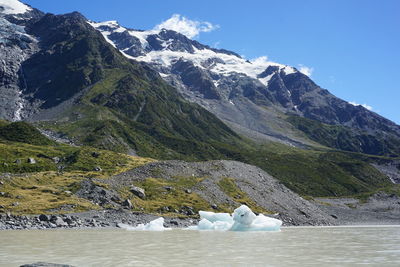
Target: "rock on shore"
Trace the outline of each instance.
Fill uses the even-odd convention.
[[[50,215],[20,216],[9,214],[0,214],[0,230],[44,229],[81,228],[93,228],[118,227],[118,224],[122,223],[132,225],[134,226],[139,224],[146,223],[157,218],[159,216],[134,212],[130,212],[125,210],[104,210],[100,211],[91,211],[79,213],[55,215]],[[186,227],[197,222],[195,219],[186,219],[166,217],[164,225],[167,227]]]

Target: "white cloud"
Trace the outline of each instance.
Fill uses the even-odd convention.
[[[219,48],[220,44],[221,44],[220,41],[218,41],[213,44],[213,48]]]
[[[167,29],[175,31],[185,35],[189,38],[193,38],[198,36],[202,32],[209,32],[219,28],[219,25],[214,25],[209,22],[203,21],[197,21],[191,20],[179,14],[173,14],[172,17],[155,26],[155,30]]]
[[[299,64],[299,71],[304,74],[310,77],[312,74],[314,70],[312,67],[308,67],[303,65],[304,64]]]
[[[259,65],[263,65],[267,66],[269,65],[268,58],[267,56],[263,56],[249,60],[254,64]]]
[[[359,104],[353,101],[350,101],[349,103],[354,106],[362,106],[367,109],[371,111],[373,110],[372,106],[370,106],[366,104]]]

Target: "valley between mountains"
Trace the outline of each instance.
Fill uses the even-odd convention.
[[[45,13],[16,0],[0,0],[0,229],[115,226],[119,223],[136,224],[157,216],[167,217],[166,223],[172,226],[190,225],[197,220],[199,210],[230,212],[241,204],[247,204],[253,211],[278,218],[288,225],[398,224],[400,215],[400,126],[360,105],[351,104],[335,96],[294,67],[262,59],[250,61],[231,51],[212,48],[177,32],[167,29],[140,30],[127,28],[115,21],[93,22],[77,12],[58,15]]]

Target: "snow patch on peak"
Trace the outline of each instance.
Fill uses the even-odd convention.
[[[284,71],[286,75],[297,72],[294,68],[281,64],[270,61],[268,61],[267,57],[261,57],[249,60],[233,55],[216,52],[210,49],[199,49],[193,46],[193,53],[182,51],[174,51],[168,50],[168,46],[166,42],[163,50],[159,51],[150,51],[145,55],[134,58],[137,59],[135,60],[158,64],[169,67],[179,60],[182,59],[190,61],[196,66],[210,71],[223,76],[228,76],[234,73],[244,74],[252,78],[257,79],[258,75],[270,66],[275,66]],[[258,80],[267,86],[269,80],[273,74],[261,79]],[[209,62],[213,60],[213,64],[205,64],[205,62]]]
[[[143,49],[149,46],[147,39],[148,36],[153,34],[157,34],[160,32],[156,30],[143,31],[131,30],[128,31],[131,36],[138,38],[141,43]]]
[[[270,80],[275,73],[272,73],[263,78],[258,78],[259,81],[266,86],[268,86],[268,84]]]
[[[7,14],[7,15],[12,14],[21,14],[31,10],[33,9],[17,0],[0,0],[0,7],[2,7],[3,9],[0,8],[0,13]]]
[[[367,109],[368,110],[372,111],[373,110],[372,106],[369,105],[365,103],[364,104],[360,104],[353,101],[352,101],[348,102],[348,103],[354,106],[361,106]]]
[[[286,75],[292,74],[297,72],[296,71],[293,67],[287,66],[286,65],[283,69],[283,70],[285,74]]]
[[[143,51],[136,56],[129,52],[130,47],[126,47],[120,50],[125,56],[132,59],[166,67],[172,67],[177,61],[182,60],[190,61],[195,66],[221,76],[229,76],[233,74],[242,74],[254,79],[258,79],[263,85],[268,86],[268,82],[272,78],[273,74],[260,78],[259,75],[265,71],[269,66],[273,66],[277,67],[276,72],[287,75],[298,72],[296,68],[270,61],[266,56],[259,57],[251,60],[248,60],[235,54],[219,52],[220,51],[204,47],[198,46],[194,44],[185,44],[185,48],[181,50],[173,46],[175,40],[170,38],[167,40],[161,37],[161,32],[165,30],[163,27],[155,27],[154,29],[144,31],[128,29],[120,26],[116,21],[108,21],[99,23],[88,22],[95,28],[101,32],[108,42],[112,43],[116,48],[116,44],[111,41],[109,37],[112,33],[119,32],[126,32],[140,41]],[[150,46],[150,36],[155,37],[161,47],[154,49]]]
[[[148,36],[153,34],[157,34],[161,31],[157,30],[152,30],[144,31],[134,30],[128,29],[119,25],[117,21],[113,20],[112,21],[98,22],[88,22],[91,26],[100,31],[109,43],[112,43],[114,47],[116,47],[114,43],[108,38],[109,35],[116,32],[121,33],[126,31],[132,36],[138,38],[141,43],[143,49],[144,49],[149,46],[147,39]]]
[[[111,28],[109,29],[113,31],[112,32],[118,32],[122,32],[126,30],[127,29],[119,25],[117,21],[113,20],[111,21],[98,22],[88,21],[88,22],[90,25],[96,29],[104,27]],[[107,31],[106,30],[102,30],[102,32],[107,32]],[[110,32],[108,32],[109,34],[112,33]]]

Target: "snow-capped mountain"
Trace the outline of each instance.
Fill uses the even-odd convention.
[[[146,62],[158,67],[160,75],[165,77],[171,74],[166,68],[171,69],[179,62],[186,61],[191,62],[195,67],[213,74],[212,79],[214,86],[219,87],[219,81],[225,77],[237,74],[242,74],[254,79],[266,86],[273,75],[277,72],[282,72],[285,76],[299,71],[295,68],[285,65],[269,61],[264,57],[251,61],[245,59],[233,52],[225,50],[212,48],[190,39],[180,33],[167,29],[143,31],[128,29],[121,26],[115,21],[107,21],[109,22],[97,23],[91,22],[92,26],[101,31],[105,38],[125,55],[130,58],[140,61]],[[269,73],[265,72],[269,66],[274,70]]]
[[[306,75],[292,66],[269,61],[264,57],[250,61],[231,51],[212,48],[175,31],[161,28],[145,31],[125,28],[114,21],[98,23],[89,21],[78,13],[57,16],[43,13],[16,0],[0,0],[0,95],[0,118],[14,120],[52,118],[57,112],[48,112],[44,117],[43,112],[49,109],[57,108],[62,111],[80,97],[96,83],[107,78],[119,68],[122,61],[115,59],[116,53],[126,60],[131,60],[136,65],[155,71],[187,100],[196,103],[218,117],[236,132],[258,141],[273,140],[297,146],[321,144],[340,149],[383,155],[388,155],[398,150],[400,142],[400,126],[361,106],[356,106],[340,99],[318,86]],[[148,103],[143,97],[132,98],[130,103],[119,94],[107,99],[104,93],[91,101],[117,107],[117,102],[132,106],[128,115],[137,118]],[[60,50],[69,41],[73,47],[81,42],[86,44],[76,48],[78,54],[68,55],[68,49]],[[98,59],[98,47],[110,53]],[[90,38],[94,38],[97,43],[91,43]]]
[[[296,115],[316,120],[327,124],[347,126],[371,134],[375,134],[383,130],[400,136],[400,127],[392,122],[360,106],[355,106],[334,96],[326,90],[319,87],[309,77],[293,67],[269,61],[264,57],[251,61],[245,59],[233,52],[221,49],[215,49],[188,38],[184,35],[174,31],[165,29],[144,31],[125,28],[114,21],[100,23],[90,22],[90,24],[102,33],[106,40],[123,53],[126,57],[149,64],[168,82],[179,89],[186,99],[201,105],[219,117],[237,131],[254,139],[277,139],[291,144],[308,143],[304,139],[293,133],[292,125],[283,118],[289,115]]]

